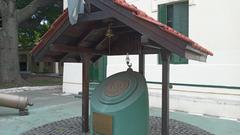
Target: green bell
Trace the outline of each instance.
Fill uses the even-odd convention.
[[[148,91],[145,78],[140,74],[138,72],[134,72],[130,67],[127,71],[118,73],[109,77],[102,82],[96,89],[93,93],[91,100],[91,104],[90,131],[91,135],[149,135],[149,108]]]

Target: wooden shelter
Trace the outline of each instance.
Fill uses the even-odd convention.
[[[89,78],[88,71],[90,62],[94,62],[102,56],[105,55],[118,55],[135,54],[139,54],[139,72],[144,74],[144,54],[161,54],[162,62],[162,131],[162,135],[168,135],[169,133],[169,83],[169,71],[170,63],[169,65],[170,54],[173,53],[185,58],[199,61],[206,61],[208,55],[213,55],[213,53],[202,47],[187,37],[181,34],[169,27],[157,21],[150,17],[142,11],[138,9],[133,5],[128,4],[125,0],[85,0],[85,14],[79,15],[77,24],[71,25],[68,19],[68,14],[65,10],[52,25],[45,35],[41,39],[32,52],[35,61],[78,61],[83,63],[83,102],[82,107],[83,129],[84,132],[88,132],[89,90]]]

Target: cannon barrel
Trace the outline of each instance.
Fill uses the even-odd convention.
[[[33,105],[29,102],[28,97],[24,96],[13,95],[9,94],[0,94],[0,106],[12,108],[15,108],[21,110],[25,110],[28,105],[31,106]]]

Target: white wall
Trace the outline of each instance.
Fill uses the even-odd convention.
[[[215,85],[236,86],[240,87],[240,41],[238,38],[240,34],[240,27],[237,25],[240,24],[240,7],[239,9],[240,1],[238,0],[231,0],[231,2],[224,0],[189,0],[189,36],[195,41],[214,52],[214,57],[208,57],[207,63],[203,63],[194,61],[189,61],[189,64],[185,65],[171,65],[170,78],[171,82],[180,83]],[[185,1],[183,0],[126,0],[135,5],[139,8],[144,11],[151,16],[157,19],[157,5],[159,4],[176,2],[177,1]],[[148,81],[161,81],[161,65],[157,65],[157,55],[146,55],[146,77]],[[125,56],[112,56],[108,58],[108,65],[107,74],[108,76],[114,73],[128,69],[125,63]],[[137,72],[138,68],[138,56],[130,56],[133,64],[133,67]],[[65,3],[63,7],[66,7]]]
[[[189,37],[203,46],[214,52],[214,57],[209,56],[207,62],[203,63],[189,60],[189,64],[183,65],[171,65],[170,78],[171,82],[180,83],[198,84],[211,85],[234,86],[240,87],[240,27],[238,26],[240,23],[240,7],[239,9],[240,1],[238,0],[231,0],[231,2],[226,0],[190,0],[189,11]],[[163,3],[175,2],[180,0],[152,0],[150,3],[149,0],[127,0],[149,14],[151,16],[157,19],[157,5]],[[157,55],[148,55],[146,59],[146,77],[148,81],[161,81],[161,65],[157,65]],[[108,76],[116,72],[126,69],[125,57],[108,57]],[[138,62],[138,57],[132,57],[133,63],[137,68]]]
[[[63,92],[70,94],[79,94],[77,93],[82,92],[82,63],[64,63],[63,70],[63,86],[62,88]],[[66,9],[67,7],[67,0],[64,0],[63,3],[63,9]]]
[[[82,91],[82,64],[80,63],[64,63],[63,78],[63,88],[62,86],[63,92],[67,93],[76,94],[77,94]]]
[[[239,106],[240,104],[240,95],[239,97],[240,92],[239,90],[235,90],[214,88],[204,88],[199,91],[199,88],[195,88],[193,87],[188,90],[186,90],[184,86],[184,88],[179,87],[176,91],[176,89],[171,89],[170,92],[170,110],[175,111],[183,111],[191,114],[202,115],[218,116],[218,117],[226,119],[236,120],[240,118],[240,110]],[[152,86],[152,85],[153,84],[149,85],[149,105],[152,107],[156,107],[161,108],[162,106],[161,98],[162,94],[159,85]]]

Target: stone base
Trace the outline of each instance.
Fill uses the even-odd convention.
[[[82,133],[82,127],[81,125],[82,121],[80,117],[75,117],[73,118],[72,118],[55,122],[47,124],[37,128],[32,129],[22,134],[25,135],[90,135]],[[170,122],[170,135],[214,135],[210,133],[197,127],[186,123],[171,119]],[[157,117],[152,117],[151,115],[150,120],[150,135],[161,135],[161,118]]]

